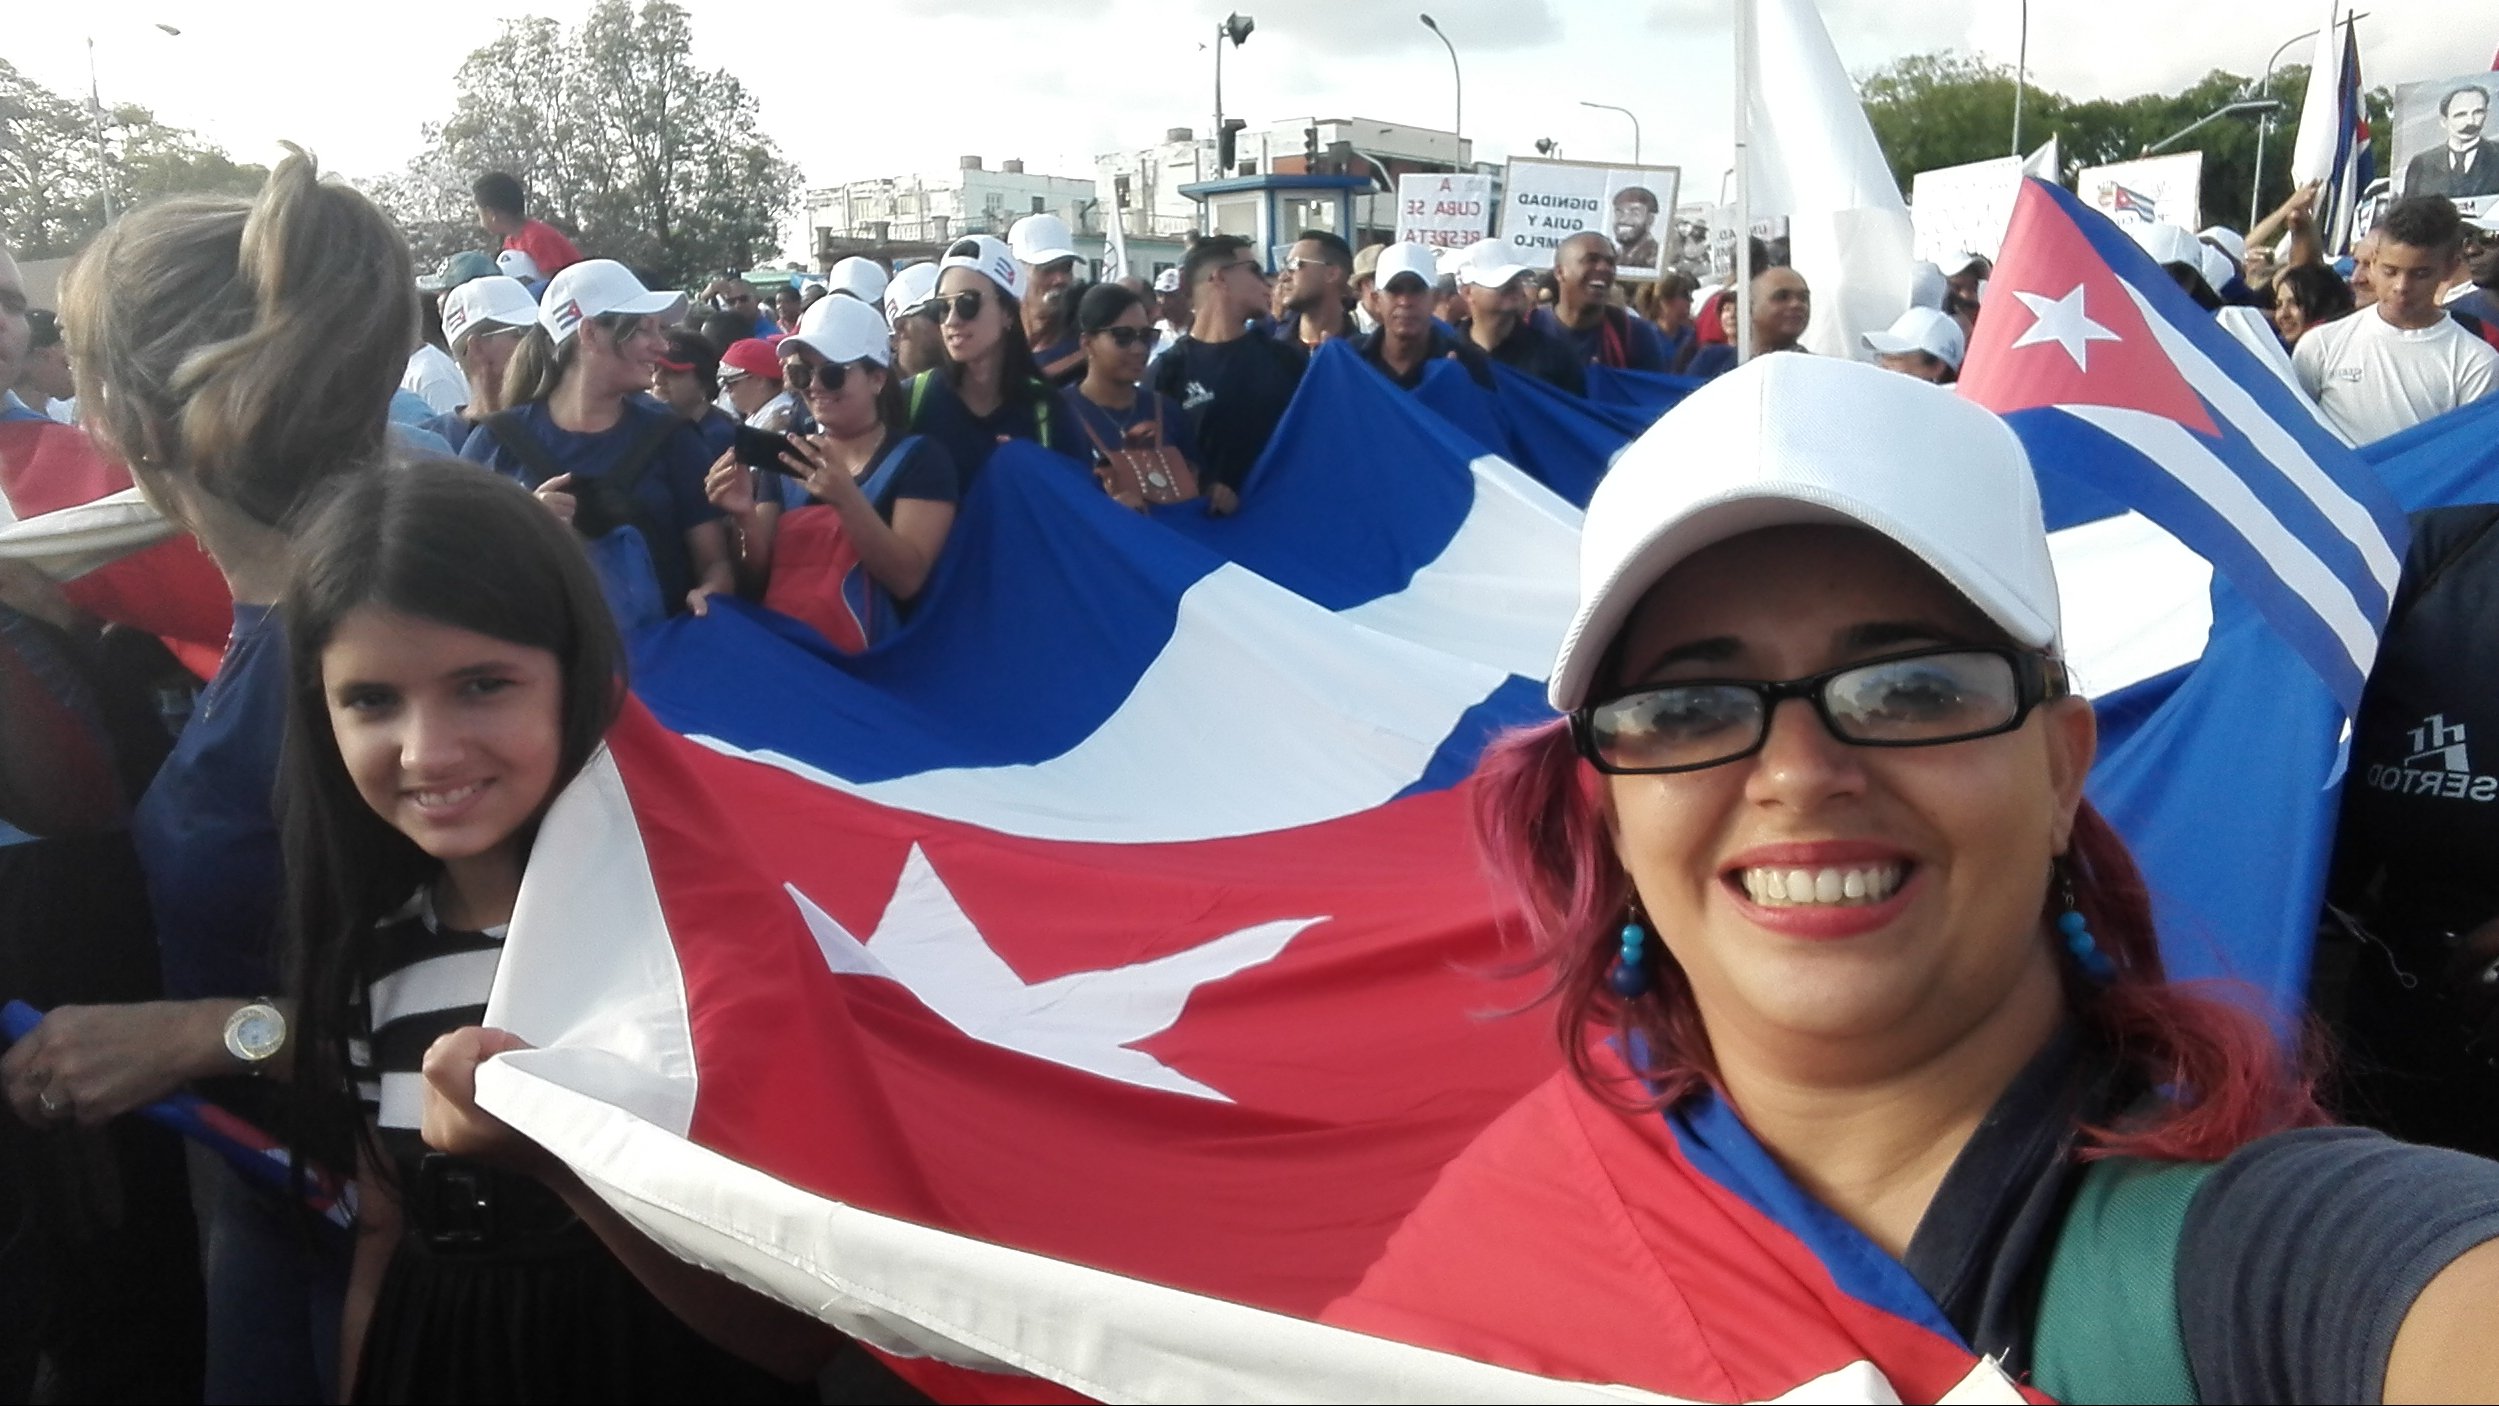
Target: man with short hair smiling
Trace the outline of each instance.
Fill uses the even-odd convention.
[[[2462,223],[2451,201],[2441,196],[2409,196],[2392,204],[2379,227],[2369,275],[2378,295],[2374,306],[2309,331],[2292,351],[2300,383],[2334,427],[2351,443],[2366,445],[2488,394],[2499,375],[2499,353],[2460,326],[2436,301],[2437,291],[2460,253]]]
[[[1490,390],[1495,386],[1488,359],[1477,345],[1435,325],[1434,314],[1438,273],[1432,250],[1420,244],[1400,243],[1387,247],[1376,267],[1382,326],[1356,343],[1356,353],[1402,389],[1415,390],[1432,361],[1446,358],[1458,360],[1477,383]]]
[[[1535,269],[1512,262],[1502,241],[1489,238],[1471,245],[1456,263],[1456,277],[1465,295],[1468,313],[1459,330],[1490,359],[1575,395],[1585,394],[1585,373],[1575,353],[1559,340],[1533,326],[1528,317],[1531,307],[1530,285]]]
[[[2406,168],[2405,196],[2431,195],[2466,198],[2499,194],[2499,141],[2483,139],[2490,103],[2489,93],[2477,84],[2463,84],[2444,94],[2437,110],[2445,140],[2440,147],[2416,155]]]
[[[1298,341],[1307,349],[1331,339],[1347,339],[1359,335],[1350,308],[1354,256],[1342,238],[1328,231],[1303,231],[1287,254],[1287,272],[1292,281],[1288,316],[1279,321],[1276,335]]]
[[[1014,256],[1024,269],[1026,291],[1021,304],[1022,324],[1040,374],[1054,386],[1072,385],[1086,372],[1086,355],[1074,319],[1077,255],[1067,224],[1056,215],[1041,213],[1020,218],[1010,228],[1008,242]]]
[[[1553,307],[1535,312],[1536,327],[1568,344],[1584,364],[1653,372],[1667,372],[1669,356],[1665,338],[1652,323],[1611,302],[1617,265],[1615,246],[1604,234],[1585,230],[1561,242],[1553,262],[1558,296]]]
[[[1798,350],[1811,317],[1810,290],[1804,277],[1790,266],[1774,266],[1763,270],[1754,277],[1751,293],[1753,355]]]

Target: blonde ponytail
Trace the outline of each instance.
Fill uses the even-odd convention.
[[[64,291],[65,319],[84,414],[145,482],[177,479],[271,525],[282,523],[313,486],[332,473],[378,461],[384,451],[387,409],[415,342],[417,319],[412,259],[397,229],[365,197],[343,184],[321,181],[313,158],[292,146],[253,200],[181,196],[142,207],[106,230],[76,262]]]

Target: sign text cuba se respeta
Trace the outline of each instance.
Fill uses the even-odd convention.
[[[1679,168],[1619,166],[1584,162],[1514,159],[1506,166],[1496,234],[1521,263],[1548,265],[1563,241],[1586,230],[1606,235],[1616,246],[1620,277],[1652,279],[1672,257],[1671,222],[1662,217],[1675,210],[1679,189]]]
[[[1435,247],[1463,248],[1485,237],[1491,227],[1493,182],[1488,174],[1422,173],[1400,175],[1398,186],[1397,240]]]

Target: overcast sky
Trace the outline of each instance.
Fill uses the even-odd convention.
[[[1229,6],[1186,0],[835,0],[796,5],[689,0],[700,62],[732,69],[760,99],[764,126],[813,183],[952,167],[958,154],[1024,158],[1035,172],[1089,175],[1095,154],[1154,143],[1170,125],[1211,126],[1213,32]],[[83,0],[12,28],[7,59],[56,90],[85,92],[89,32],[106,101],[139,101],[249,160],[272,161],[281,138],[310,146],[329,169],[353,176],[387,175],[418,148],[422,123],[448,115],[456,66],[508,16],[533,12],[576,21],[590,0],[431,0],[418,6],[342,6],[330,0]],[[1688,194],[1713,193],[1730,148],[1730,0],[1425,0],[1463,63],[1465,128],[1480,159],[1495,160],[1551,136],[1570,158],[1621,160],[1631,155],[1631,125],[1618,114],[1579,107],[1582,98],[1634,109],[1650,162],[1682,165]],[[1449,55],[1403,0],[1239,0],[1258,24],[1249,44],[1224,56],[1226,110],[1257,125],[1311,116],[1357,116],[1444,127],[1453,115]],[[2028,45],[2034,82],[2079,97],[2175,88],[2215,68],[2258,73],[2275,47],[2328,12],[2320,0],[2035,0]],[[2014,60],[2021,0],[1822,0],[1821,8],[1845,63],[1859,75],[1903,55],[1948,48]],[[2360,0],[2364,78],[2374,85],[2486,70],[2499,43],[2499,9],[2481,0]],[[822,38],[810,39],[805,15],[823,15]],[[867,12],[893,16],[879,29],[860,24]]]

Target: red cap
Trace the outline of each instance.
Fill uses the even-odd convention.
[[[749,338],[731,344],[721,355],[720,364],[724,373],[735,372],[777,382],[783,379],[783,371],[773,345],[763,339]]]

